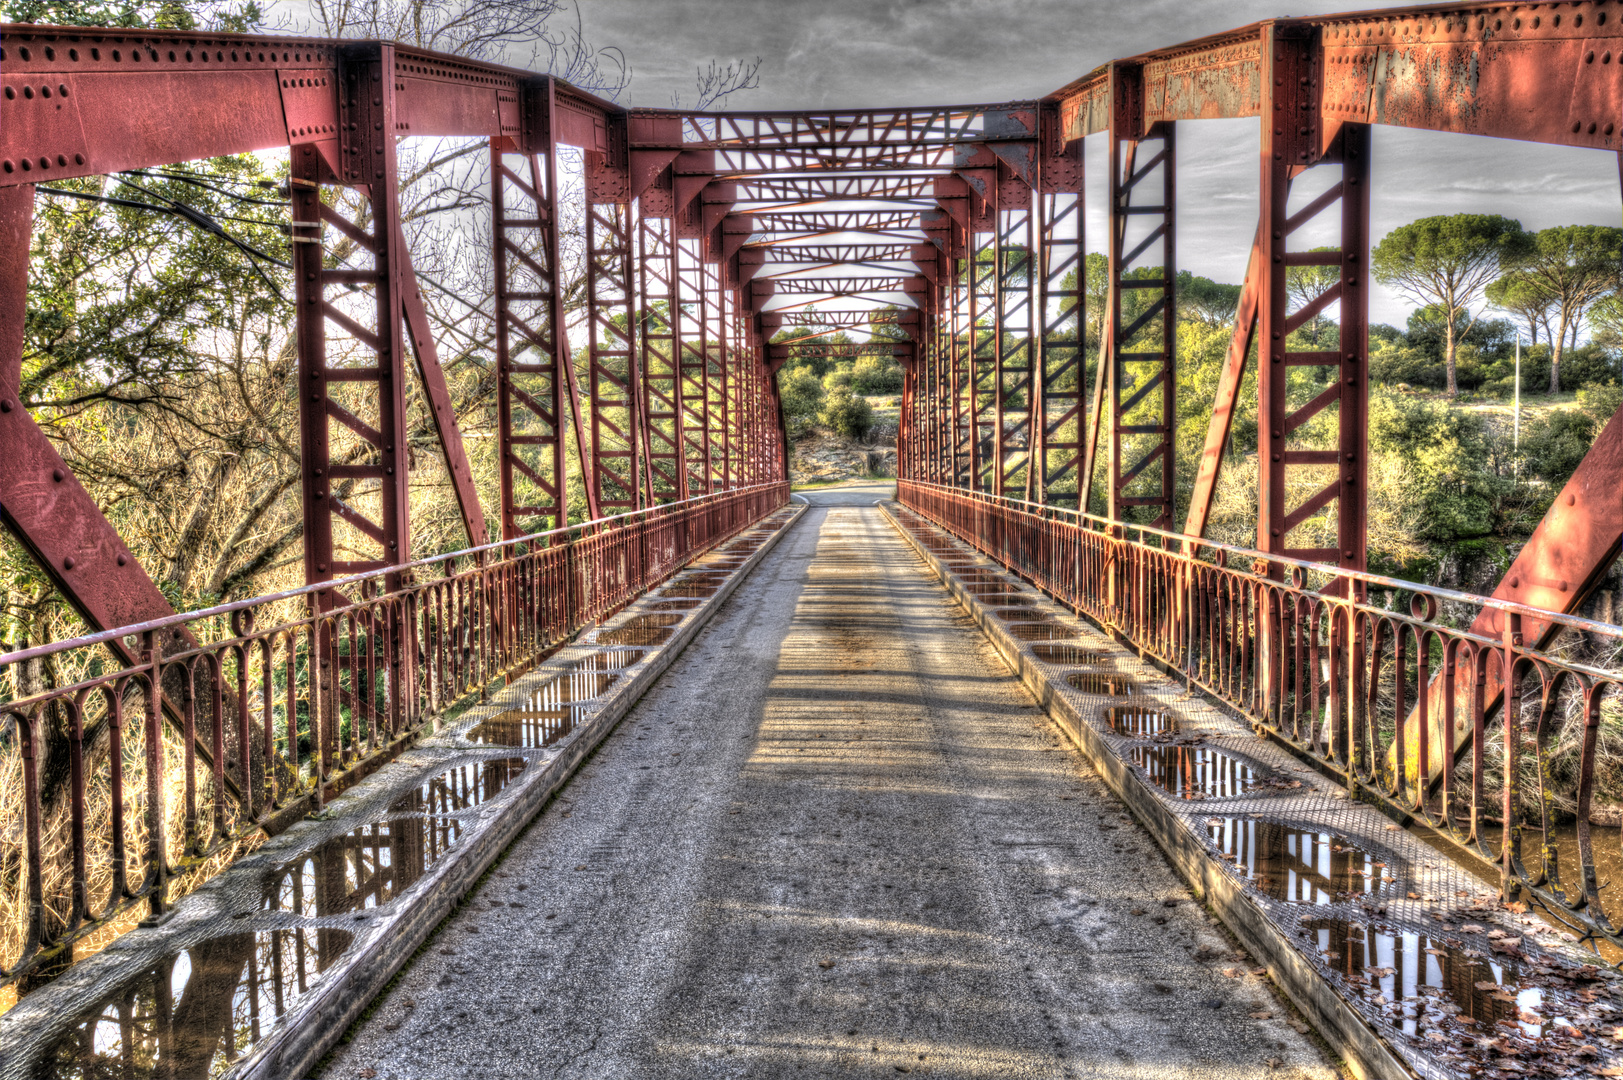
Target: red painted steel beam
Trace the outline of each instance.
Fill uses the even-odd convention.
[[[1236,313],[1236,321],[1220,377],[1183,532],[1192,537],[1203,537],[1208,526],[1224,450],[1228,442],[1250,351],[1255,337],[1259,295],[1261,246],[1261,227],[1253,244]]]
[[[1623,53],[1623,27],[1603,0],[1583,0],[1554,7],[1448,4],[1329,15],[1290,21],[1321,35],[1312,60],[1323,73],[1326,91],[1318,114],[1323,120],[1386,125],[1616,150],[1623,92],[1606,59]],[[1271,24],[1267,22],[1127,58],[1144,66],[1150,101],[1146,125],[1165,120],[1246,117],[1261,114],[1265,85],[1263,45]],[[1107,128],[1106,69],[1102,68],[1052,94],[1060,102],[1067,138],[1078,138]]]
[[[400,293],[407,336],[411,343],[423,386],[470,546],[477,547],[489,542],[488,528],[462,440],[444,374],[438,360],[437,349],[410,258],[408,245],[396,222],[396,243],[401,265],[402,286]]]
[[[306,143],[336,147],[341,122],[340,71],[343,56],[375,53],[380,45],[307,38],[0,24],[6,46],[4,123],[0,125],[0,186],[99,174]],[[499,137],[519,130],[519,93],[534,73],[391,45],[397,56],[397,135]],[[570,87],[560,95],[558,140],[593,151],[604,151],[606,120],[620,109]]]

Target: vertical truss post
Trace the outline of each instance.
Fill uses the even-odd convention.
[[[969,404],[973,454],[971,487],[996,494],[997,479],[1000,475],[997,456],[999,441],[997,427],[999,418],[997,386],[1001,341],[996,324],[987,329],[981,325],[984,319],[994,319],[998,308],[998,257],[1000,248],[994,202],[991,231],[971,232],[971,247],[969,293]]]
[[[631,204],[620,202],[590,202],[586,213],[589,393],[591,414],[592,469],[587,484],[597,493],[597,514],[610,515],[642,507],[639,389],[634,324],[635,297],[632,288]]]
[[[1036,275],[1039,292],[1035,314],[1041,325],[1034,362],[1039,371],[1033,429],[1039,441],[1035,456],[1041,474],[1035,501],[1082,509],[1080,493],[1085,485],[1080,477],[1083,421],[1081,408],[1084,372],[1084,315],[1085,231],[1082,139],[1066,144],[1056,108],[1042,111],[1039,191],[1036,197],[1040,243]]]
[[[1111,226],[1110,249],[1110,346],[1108,352],[1111,420],[1109,517],[1120,520],[1130,508],[1142,507],[1150,524],[1164,529],[1172,525],[1175,499],[1174,423],[1175,419],[1175,185],[1175,127],[1164,121],[1145,131],[1142,71],[1136,66],[1114,65],[1111,72],[1110,179]],[[1158,172],[1160,184],[1147,182]]]
[[[308,144],[296,149],[291,165],[296,295],[296,332],[299,360],[305,575],[308,583],[371,571],[410,560],[410,536],[405,446],[406,424],[401,259],[395,140],[395,79],[393,46],[384,45],[345,64],[341,94],[348,136],[342,181],[370,202],[370,233],[351,223],[320,199],[321,159]],[[325,267],[324,225],[330,225],[352,242],[354,255],[369,266]],[[330,367],[327,334],[330,322],[354,340],[349,363]],[[333,593],[321,593],[322,607],[333,606]]]
[[[712,431],[708,336],[709,301],[704,264],[698,241],[683,239],[676,243],[677,294],[673,332],[680,352],[681,402],[685,489],[689,495],[703,495],[713,490]]]
[[[641,213],[638,222],[638,268],[641,302],[639,343],[642,354],[647,471],[651,482],[650,501],[687,498],[687,480],[683,463],[682,392],[677,336],[679,299],[675,220]]]
[[[1313,27],[1275,22],[1265,33],[1261,227],[1258,246],[1259,440],[1260,485],[1257,547],[1263,551],[1360,570],[1366,566],[1367,290],[1369,138],[1366,124],[1340,124],[1339,130],[1321,131],[1320,102],[1322,75],[1318,70]],[[1340,242],[1332,250],[1291,251],[1291,238],[1304,224],[1340,203]],[[1306,168],[1340,164],[1340,180],[1292,214],[1288,205],[1292,178]],[[1291,267],[1336,267],[1334,278],[1320,294],[1293,311],[1287,286]],[[1337,410],[1334,446],[1292,446],[1293,437],[1306,423],[1333,406]],[[1340,305],[1335,344],[1292,337],[1333,304]],[[1332,526],[1320,525],[1318,543],[1293,542],[1292,534],[1333,503],[1337,504]],[[1289,377],[1292,369],[1307,369],[1295,386]]]
[[[964,488],[973,488],[975,481],[975,438],[973,404],[973,323],[968,324],[972,268],[969,258],[972,245],[967,229],[954,226],[949,233],[952,238],[952,258],[951,365],[954,456],[952,484]]]
[[[996,246],[997,276],[995,324],[996,350],[997,474],[994,481],[996,494],[1029,497],[1032,471],[1029,467],[1033,440],[1033,340],[1038,331],[1034,298],[1037,286],[1033,260],[1035,244],[1033,193],[1019,180],[1000,180]],[[1004,186],[1017,186],[1024,200],[1009,198]]]
[[[731,343],[733,295],[730,290],[724,288],[720,279],[720,269],[717,265],[710,278],[715,298],[715,351],[720,419],[718,429],[721,441],[719,447],[719,490],[729,490],[736,485],[736,469],[738,413],[735,404],[737,375]]]
[[[491,140],[492,210],[500,493],[503,537],[507,540],[564,526],[567,518],[565,428],[570,411],[564,392],[572,377],[558,291],[559,241],[557,222],[556,144],[551,137],[552,85],[550,81],[532,100],[540,131],[527,152],[516,156],[511,141],[500,136]],[[574,412],[578,454],[583,464],[587,461],[578,408]]]

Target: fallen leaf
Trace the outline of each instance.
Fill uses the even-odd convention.
[[[1222,970],[1221,974],[1227,977],[1234,978],[1239,978],[1242,976],[1242,972],[1238,968],[1229,967]]]
[[[370,1080],[377,1075],[376,1070],[369,1068],[362,1068],[357,1075],[365,1080]]]
[[[831,959],[826,959],[826,960],[819,962],[819,967],[826,970],[835,967],[835,961]]]
[[[1288,1024],[1299,1033],[1306,1034],[1311,1030],[1310,1026],[1304,1022],[1296,1019],[1287,1020]]]
[[[1268,1011],[1258,1011],[1249,1013],[1249,1015],[1252,1019],[1261,1020],[1267,1020],[1272,1018],[1273,1014]]]

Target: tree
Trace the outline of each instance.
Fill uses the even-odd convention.
[[[1339,281],[1341,271],[1339,266],[1312,265],[1288,267],[1286,273],[1286,292],[1295,311],[1306,307]],[[1316,349],[1320,344],[1323,331],[1328,322],[1322,311],[1310,320],[1305,329],[1308,340]],[[1310,249],[1314,252],[1335,252],[1340,250],[1331,246]]]
[[[823,401],[824,393],[821,381],[811,368],[803,365],[782,369],[777,375],[779,394],[790,436],[797,437],[807,434],[811,430]]]
[[[1456,371],[1456,321],[1462,314],[1471,324],[1470,306],[1504,270],[1515,266],[1524,258],[1532,242],[1518,221],[1497,215],[1457,214],[1420,219],[1391,231],[1372,252],[1372,270],[1377,280],[1424,306],[1436,304],[1446,310],[1445,329],[1446,392],[1451,396],[1458,394]]]
[[[1242,286],[1219,283],[1207,278],[1194,275],[1187,270],[1178,272],[1175,287],[1176,303],[1180,318],[1201,323],[1207,326],[1230,326],[1234,323],[1242,290]]]
[[[1559,367],[1569,332],[1576,330],[1589,306],[1617,287],[1620,253],[1623,248],[1623,228],[1573,225],[1544,229],[1533,237],[1522,274],[1532,289],[1543,296],[1555,313],[1555,332],[1551,337],[1552,352],[1549,390],[1552,394],[1560,391]]]
[[[1491,305],[1512,315],[1527,329],[1529,345],[1539,342],[1539,332],[1541,327],[1547,340],[1551,337],[1552,298],[1521,271],[1513,271],[1503,275],[1486,287],[1485,297]]]

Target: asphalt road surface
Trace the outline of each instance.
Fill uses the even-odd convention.
[[[947,1077],[1326,1078],[1338,1075],[1314,1044],[1289,1025],[1288,1011],[1184,888],[1147,835],[1134,826],[961,610],[872,505],[888,488],[860,485],[807,493],[812,506],[521,839],[327,1063],[324,1077],[891,1077],[908,1072]]]

